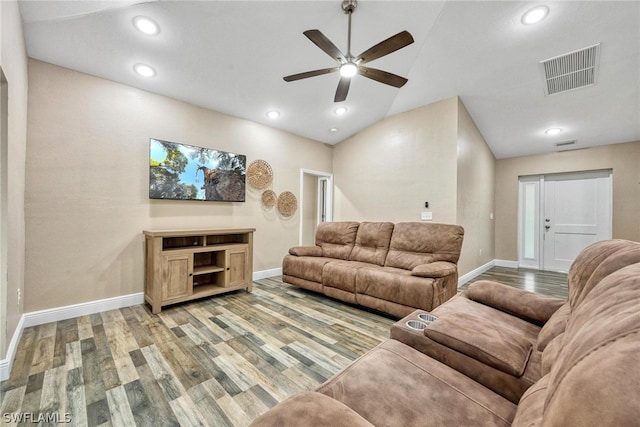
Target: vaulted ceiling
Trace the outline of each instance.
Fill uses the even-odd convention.
[[[356,55],[375,44],[403,30],[409,30],[416,42],[367,65],[409,78],[407,84],[399,89],[356,75],[345,102],[332,102],[340,75],[334,73],[288,83],[281,78],[286,75],[335,66],[335,62],[302,34],[307,29],[318,29],[345,53],[347,48],[347,16],[343,13],[340,0],[306,1],[47,1],[19,0],[28,52],[30,57],[260,123],[333,145],[386,117],[454,96],[460,96],[497,159],[558,150],[556,143],[575,139],[569,149],[640,140],[640,2],[636,1],[494,1],[384,1],[360,0],[352,18],[352,52]],[[545,81],[541,61],[600,43],[597,84],[549,96],[545,94]],[[545,20],[533,25],[523,25],[522,14],[538,4],[546,4],[550,10]],[[159,23],[160,33],[154,36],[142,34],[132,24],[133,17],[144,15]],[[146,79],[132,70],[136,63],[149,64],[158,74]],[[272,109],[281,112],[277,119],[268,118],[266,113]],[[560,135],[549,135],[544,132],[551,128],[562,128]],[[340,116],[333,111],[340,105],[348,109]]]

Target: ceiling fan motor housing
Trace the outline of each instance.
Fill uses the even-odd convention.
[[[348,14],[353,12],[356,9],[357,5],[357,1],[355,0],[343,0],[342,4],[342,8],[344,12],[344,13]]]

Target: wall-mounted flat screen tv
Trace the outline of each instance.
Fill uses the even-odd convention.
[[[155,139],[150,139],[150,155],[149,198],[156,199],[192,200],[245,202],[246,171],[246,156],[218,150],[187,145],[179,143]]]

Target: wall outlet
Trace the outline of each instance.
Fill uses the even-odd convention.
[[[21,290],[22,289],[18,288],[16,294],[17,292],[17,302],[20,303],[21,299]]]
[[[424,221],[431,221],[433,218],[432,212],[422,212],[421,215],[421,220]]]
[[[481,249],[479,249],[479,256],[482,256],[483,252],[483,250]]]

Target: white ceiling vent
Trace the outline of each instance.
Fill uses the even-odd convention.
[[[555,146],[558,147],[562,147],[566,146],[573,145],[576,143],[576,140],[567,140],[569,141],[564,141],[555,143]]]
[[[545,94],[551,95],[593,85],[596,83],[597,74],[599,62],[600,42],[598,44],[582,49],[548,59],[540,62],[542,64],[546,83],[545,88]]]

